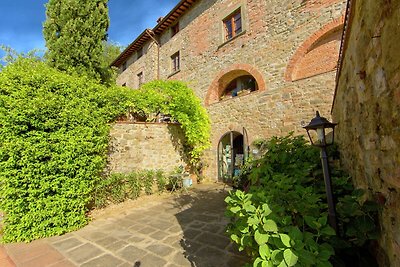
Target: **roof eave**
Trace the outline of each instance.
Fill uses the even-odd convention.
[[[156,34],[160,34],[174,23],[198,0],[181,0],[152,30]],[[151,29],[146,29],[109,65],[112,66],[118,67],[122,65],[124,61],[128,58],[148,40],[151,38],[145,33]]]

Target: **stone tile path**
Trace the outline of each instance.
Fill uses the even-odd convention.
[[[141,201],[139,205],[100,216],[83,229],[62,236],[39,240],[28,244],[10,244],[0,249],[0,266],[42,267],[49,266],[119,267],[176,266],[227,266],[231,267],[242,266],[246,260],[245,256],[237,253],[224,233],[227,220],[224,216],[224,199],[226,192],[221,185],[209,184],[211,185],[198,185],[185,194],[153,197],[149,202]]]

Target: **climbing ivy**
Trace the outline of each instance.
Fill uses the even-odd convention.
[[[151,115],[162,113],[171,116],[171,119],[180,123],[185,134],[187,149],[190,157],[190,161],[193,165],[199,161],[203,151],[210,146],[210,121],[207,113],[205,109],[201,104],[200,99],[194,94],[193,90],[184,83],[179,81],[167,81],[157,80],[145,84],[137,90],[132,90],[131,108],[131,112],[141,114],[151,119]]]

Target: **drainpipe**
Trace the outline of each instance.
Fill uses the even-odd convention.
[[[160,49],[161,45],[159,41],[155,38],[155,33],[150,29],[146,29],[146,32],[151,39],[157,44],[157,80],[161,79],[160,78]]]

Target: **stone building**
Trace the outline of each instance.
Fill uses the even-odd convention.
[[[137,89],[142,83],[157,79],[177,79],[187,82],[206,107],[212,121],[211,149],[205,152],[205,176],[212,180],[234,174],[236,168],[251,150],[247,149],[249,143],[259,138],[266,138],[276,135],[285,135],[291,131],[297,134],[305,134],[301,124],[310,120],[318,109],[323,116],[329,116],[335,84],[336,69],[344,18],[345,0],[182,0],[164,17],[159,19],[155,27],[143,31],[112,64],[121,70],[116,83]]]
[[[400,108],[400,5],[400,0],[389,1],[383,0],[351,0],[346,22],[344,44],[342,50],[333,110],[333,119],[338,123],[337,130],[337,141],[341,150],[342,162],[344,166],[354,179],[356,186],[365,189],[369,194],[369,198],[374,199],[381,205],[380,220],[381,232],[378,249],[378,261],[380,266],[400,266]]]

